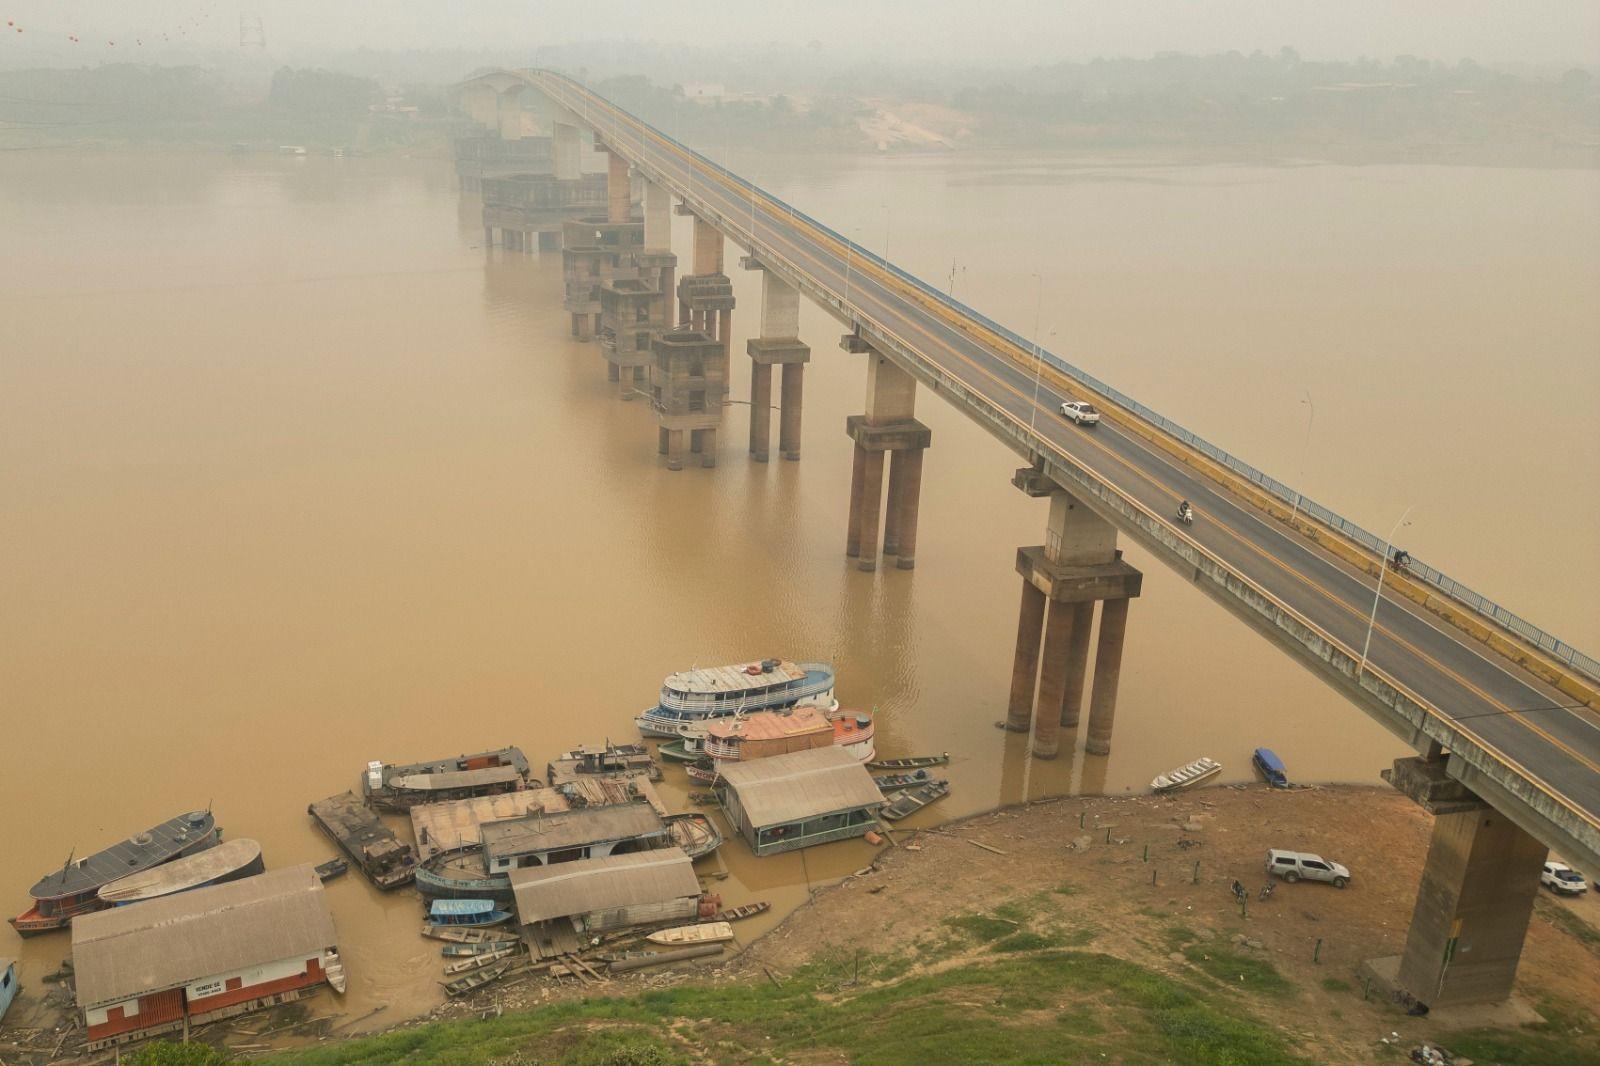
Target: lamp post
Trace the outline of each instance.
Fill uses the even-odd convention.
[[[1036,310],[1033,334],[1033,346],[1036,365],[1035,384],[1029,422],[1030,431],[1034,431],[1042,373],[1042,359],[1039,347],[1039,337],[1040,315],[1042,308],[1042,277],[1038,272],[1031,275],[1036,281]]]
[[[1302,459],[1299,471],[1299,480],[1303,485],[1305,477],[1305,466],[1311,440],[1315,409],[1308,389],[1300,403],[1308,407],[1309,411],[1308,424],[1302,452]],[[1293,528],[1298,509],[1303,499],[1303,493],[1297,488],[1295,495],[1295,501],[1292,509],[1290,527]]]
[[[1358,670],[1358,681],[1366,666],[1378,607],[1381,597],[1385,574],[1388,568],[1390,554],[1395,533],[1403,526],[1409,524],[1406,520],[1415,505],[1407,507],[1390,531],[1380,563],[1380,571],[1373,604]]]

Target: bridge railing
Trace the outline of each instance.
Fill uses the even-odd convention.
[[[851,254],[874,264],[943,305],[967,317],[1058,371],[1129,411],[1310,518],[1333,529],[1384,561],[1389,544],[1382,538],[1233,455],[1111,385],[1090,374],[889,261],[738,174],[614,104],[606,104],[754,195],[851,249]],[[1413,556],[1408,564],[1407,574],[1503,627],[1594,680],[1600,681],[1600,661],[1558,638]],[[581,82],[557,72],[547,72],[581,87]]]

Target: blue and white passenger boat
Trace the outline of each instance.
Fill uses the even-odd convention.
[[[434,899],[431,903],[428,917],[432,924],[438,926],[459,926],[478,927],[499,924],[510,919],[510,912],[497,910],[493,901],[484,899]]]
[[[834,694],[835,671],[829,663],[797,663],[789,660],[767,659],[758,662],[692,669],[667,676],[657,705],[636,718],[637,725],[643,735],[677,739],[686,735],[684,727],[695,728],[715,719],[746,712],[806,705],[828,710],[837,709]]]

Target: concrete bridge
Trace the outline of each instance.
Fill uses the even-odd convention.
[[[763,272],[760,337],[751,340],[750,454],[766,462],[770,442],[771,366],[782,366],[780,454],[798,461],[803,373],[811,352],[797,337],[800,294],[845,324],[841,347],[870,361],[862,413],[848,417],[845,429],[855,442],[845,553],[864,571],[893,556],[900,570],[914,567],[923,458],[932,435],[914,416],[919,393],[930,391],[977,421],[1024,460],[1011,481],[1021,492],[1048,502],[1042,543],[1016,549],[1021,599],[1006,729],[1030,732],[1033,756],[1050,759],[1084,727],[1086,752],[1105,755],[1112,740],[1121,652],[1142,575],[1122,559],[1118,537],[1134,540],[1341,693],[1418,752],[1382,774],[1436,816],[1433,837],[1404,954],[1392,962],[1393,980],[1431,1005],[1494,1001],[1509,993],[1547,849],[1593,875],[1600,864],[1600,665],[1422,563],[1395,574],[1385,567],[1389,545],[925,284],[556,72],[496,71],[462,83],[462,104],[480,123],[505,132],[522,93],[538,93],[551,109],[556,173],[573,179],[580,130],[609,156],[607,213],[567,230],[568,297],[575,335],[598,334],[622,398],[650,397],[667,466],[682,469],[686,452],[711,466],[726,388],[731,291],[724,273],[723,239],[745,248],[742,266]],[[692,264],[674,291],[668,210],[695,217]],[[1056,412],[1063,399],[1089,399],[1104,413],[1092,431],[1065,423]],[[1190,527],[1172,519],[1179,498],[1191,500],[1201,518]],[[1089,637],[1097,604],[1101,623],[1091,668]],[[641,183],[642,219],[634,214],[632,181]]]

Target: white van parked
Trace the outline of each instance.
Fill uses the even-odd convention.
[[[1339,888],[1344,888],[1351,877],[1350,871],[1342,865],[1315,854],[1274,849],[1267,852],[1266,869],[1268,874],[1282,877],[1284,881],[1293,883],[1302,879],[1328,882]]]

